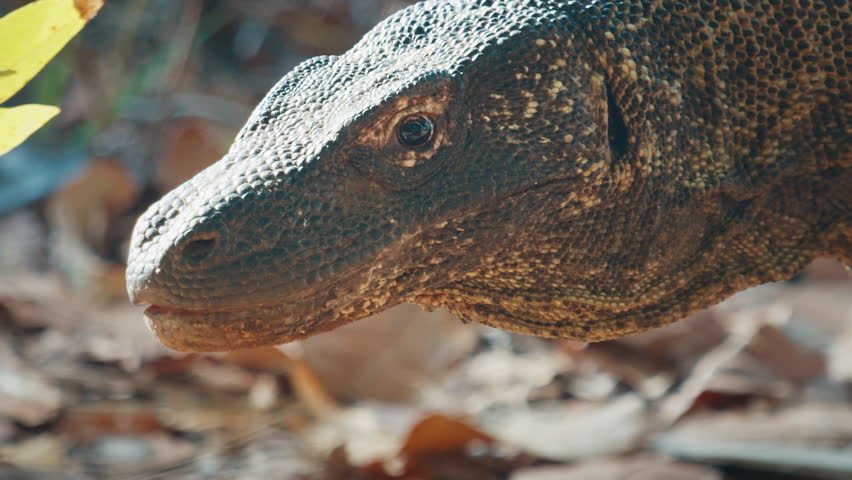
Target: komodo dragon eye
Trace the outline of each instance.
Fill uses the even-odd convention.
[[[422,115],[413,115],[403,119],[398,126],[398,137],[400,142],[405,146],[411,148],[417,148],[425,146],[433,139],[435,131],[435,127],[432,120]]]

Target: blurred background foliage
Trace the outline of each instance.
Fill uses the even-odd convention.
[[[114,177],[105,186],[115,191],[114,198],[104,191],[105,226],[116,225],[101,232],[82,232],[100,258],[117,263],[124,261],[127,226],[145,206],[221,156],[258,101],[279,78],[308,56],[341,53],[381,18],[409,3],[401,0],[204,1],[120,0],[108,2],[95,19],[30,83],[6,104],[42,103],[61,106],[62,113],[24,145],[5,155],[0,163],[0,214],[7,214],[23,206],[46,201],[47,196],[86,176],[89,170],[109,170]],[[15,0],[1,0],[0,14],[5,14],[28,2]]]

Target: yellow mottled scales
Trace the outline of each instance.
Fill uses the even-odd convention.
[[[603,340],[662,326],[750,286],[791,277],[816,256],[830,256],[852,264],[852,107],[846,49],[850,10],[848,1],[674,1],[434,0],[421,2],[386,19],[343,56],[312,58],[284,77],[258,106],[225,158],[154,204],[136,225],[126,275],[132,300],[153,305],[146,311],[152,329],[171,347],[186,350],[221,350],[285,342],[323,332],[404,302],[448,308],[463,319],[542,336]]]

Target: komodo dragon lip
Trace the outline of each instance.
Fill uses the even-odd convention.
[[[165,345],[179,351],[205,352],[226,351],[275,344],[281,344],[307,337],[308,332],[291,312],[287,312],[280,306],[261,306],[235,310],[199,310],[159,305],[152,305],[145,310],[148,326]],[[336,324],[328,327],[334,328]]]
[[[208,309],[192,308],[151,302],[144,312],[148,326],[164,345],[176,350],[190,352],[217,352],[281,344],[304,339],[322,332],[332,330],[352,320],[342,312],[347,308],[349,295],[342,295],[340,299],[332,293],[354,275],[363,274],[365,269],[379,268],[386,260],[375,258],[370,262],[337,273],[339,277],[334,284],[310,287],[304,290],[279,297],[275,303],[266,303],[214,306]],[[406,235],[404,239],[413,239],[416,235]],[[136,297],[141,303],[145,301],[145,297]],[[393,250],[406,251],[405,247]]]
[[[179,308],[153,304],[145,310],[145,313],[154,315],[164,313],[168,314],[187,315],[204,315],[214,311],[208,310],[202,310]]]

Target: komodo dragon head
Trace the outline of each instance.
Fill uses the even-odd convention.
[[[575,51],[569,55],[556,31],[560,12],[551,8],[511,10],[513,2],[464,2],[437,0],[416,5],[387,18],[344,55],[309,58],[279,81],[260,103],[225,157],[158,201],[138,221],[134,230],[127,274],[128,289],[134,302],[152,304],[146,311],[151,326],[166,344],[183,350],[220,350],[285,342],[323,332],[405,302],[447,306],[469,318],[475,313],[468,301],[488,294],[463,286],[468,279],[493,275],[494,286],[519,289],[534,277],[534,265],[497,268],[520,251],[539,247],[528,232],[547,217],[548,205],[531,192],[553,183],[583,176],[578,165],[602,153],[601,135],[583,133],[601,124],[600,91],[594,92],[591,67]],[[567,149],[565,136],[576,135],[575,145]]]
[[[618,112],[620,89],[613,89],[581,18],[584,8],[574,3],[543,0],[429,0],[387,18],[344,55],[310,58],[284,77],[261,101],[225,157],[158,201],[139,219],[132,236],[127,273],[128,291],[133,302],[152,305],[145,311],[151,327],[165,344],[180,350],[211,351],[282,343],[323,332],[405,302],[449,309],[461,318],[523,333],[598,341],[664,324],[759,280],[733,273],[727,278],[719,272],[724,262],[698,262],[696,256],[712,245],[705,240],[709,225],[696,219],[725,216],[727,211],[701,211],[681,194],[677,203],[666,203],[658,190],[646,188],[647,171],[630,161],[637,147],[627,133],[643,119]]]

